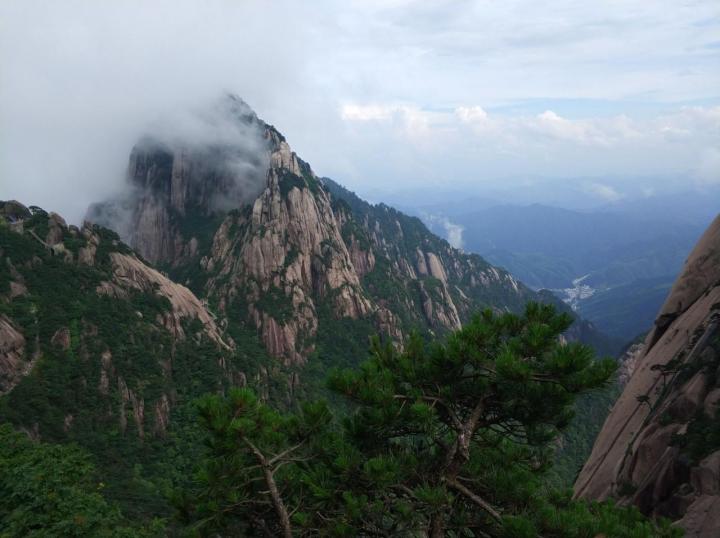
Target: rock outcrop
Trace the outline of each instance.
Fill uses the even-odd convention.
[[[720,256],[720,215],[706,231],[692,252],[657,317],[655,324],[644,345],[638,347],[633,358],[634,368],[622,394],[614,406],[596,441],[591,455],[575,483],[575,496],[594,499],[617,498],[623,503],[635,503],[645,514],[662,515],[677,521],[686,531],[686,536],[705,538],[719,536],[720,530],[720,438],[720,415],[716,412],[720,398]]]
[[[0,395],[10,391],[19,381],[26,374],[32,363],[26,355],[26,342],[24,337],[15,325],[4,315],[0,315]]]
[[[228,349],[232,346],[226,342],[220,332],[213,317],[199,299],[187,288],[170,280],[155,269],[147,265],[133,255],[114,252],[110,254],[113,271],[113,280],[100,283],[96,290],[98,294],[110,294],[116,297],[127,297],[128,291],[136,290],[149,294],[153,294],[168,300],[172,308],[171,312],[166,313],[161,319],[162,325],[172,333],[175,338],[182,339],[186,336],[182,324],[183,319],[196,319],[200,321],[205,335],[221,347]]]
[[[230,95],[218,106],[224,117],[213,119],[234,136],[202,145],[178,141],[142,141],[131,152],[128,179],[133,195],[125,200],[97,205],[90,211],[89,218],[113,225],[143,257],[167,269],[171,277],[187,285],[194,293],[217,306],[217,314],[232,324],[253,327],[268,352],[286,366],[302,364],[316,351],[319,327],[329,320],[360,320],[400,342],[408,329],[421,327],[439,333],[458,328],[471,312],[485,305],[503,309],[517,309],[535,295],[506,273],[491,266],[476,256],[466,256],[432,234],[418,221],[383,205],[371,206],[327,178],[320,178],[292,150],[278,130],[259,119],[241,100]],[[254,155],[247,146],[247,139],[254,139]],[[121,215],[130,221],[124,229]]]
[[[235,345],[207,308],[188,288],[171,280],[142,260],[110,231],[86,223],[82,229],[67,225],[59,215],[13,202],[0,202],[0,304],[5,307],[0,315],[0,395],[9,399],[11,410],[18,387],[26,392],[32,385],[33,403],[23,408],[29,416],[13,417],[41,437],[48,429],[38,424],[62,410],[62,431],[71,437],[78,429],[109,417],[123,433],[129,431],[128,420],[134,425],[132,432],[142,439],[149,435],[164,436],[169,428],[175,393],[175,361],[192,357],[198,369],[215,373],[205,391],[214,389],[246,375],[231,366]],[[32,379],[37,364],[52,372],[51,381],[69,383],[50,390],[48,378]],[[37,418],[27,410],[39,405]],[[102,407],[108,407],[107,415],[95,414]],[[74,399],[88,403],[86,407],[78,406]],[[65,390],[75,396],[64,398]],[[53,411],[42,411],[44,404]]]

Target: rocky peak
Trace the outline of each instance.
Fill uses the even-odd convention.
[[[227,95],[209,108],[177,120],[178,125],[169,125],[155,134],[143,137],[131,150],[127,172],[127,196],[92,206],[87,214],[89,220],[114,229],[147,260],[165,265],[175,265],[194,257],[199,239],[196,228],[204,226],[213,217],[253,201],[265,187],[271,154],[280,153],[285,157],[286,143],[273,128],[261,122],[244,101],[232,95]]]
[[[466,256],[430,233],[418,219],[411,218],[383,204],[372,207],[327,178],[320,178],[293,151],[283,136],[273,127],[263,122],[239,99],[228,96],[212,114],[213,136],[196,137],[192,144],[142,142],[132,150],[128,178],[136,194],[127,200],[130,225],[125,234],[132,247],[209,302],[229,324],[254,329],[269,353],[288,365],[304,363],[316,350],[321,327],[342,320],[360,321],[366,333],[380,331],[401,342],[407,329],[419,328],[437,333],[458,328],[473,310],[490,305],[499,310],[519,308],[535,295],[506,272],[490,266],[478,256]],[[120,212],[107,205],[95,207],[94,218],[102,223]],[[236,156],[245,166],[229,167],[230,156]]]

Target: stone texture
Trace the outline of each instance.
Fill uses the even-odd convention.
[[[622,503],[633,503],[647,514],[669,517],[686,531],[686,536],[708,538],[720,535],[720,495],[717,488],[720,478],[720,451],[714,452],[698,463],[693,463],[672,438],[685,435],[691,422],[703,413],[710,417],[715,416],[720,395],[720,388],[714,386],[719,373],[697,365],[717,364],[719,351],[715,342],[720,332],[720,216],[714,221],[693,250],[659,313],[654,327],[643,345],[634,347],[626,361],[633,361],[624,376],[626,384],[597,438],[591,454],[575,484],[575,497],[594,499],[619,498]],[[679,365],[686,365],[691,375],[678,376]],[[638,402],[638,396],[647,396],[650,405]],[[624,493],[631,484],[636,491],[631,495]],[[671,361],[676,365],[662,371]]]
[[[122,297],[127,290],[135,289],[148,293],[155,293],[168,299],[172,306],[172,312],[166,313],[162,321],[163,325],[178,338],[186,338],[181,321],[185,318],[193,319],[197,317],[204,326],[205,334],[221,347],[228,349],[232,345],[225,341],[215,321],[203,304],[189,289],[170,280],[156,270],[146,265],[135,256],[114,252],[110,254],[112,260],[114,277],[113,282],[106,282],[96,290],[101,294],[110,294]]]
[[[0,394],[4,394],[13,388],[26,373],[30,367],[30,363],[27,359],[26,354],[26,341],[22,334],[5,315],[0,315]]]

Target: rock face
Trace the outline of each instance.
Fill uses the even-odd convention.
[[[222,117],[214,117],[213,128],[233,136],[211,136],[208,143],[142,141],[131,151],[128,180],[134,194],[125,200],[93,206],[88,217],[100,223],[109,223],[145,258],[168,270],[170,277],[181,282],[216,307],[216,313],[230,324],[254,329],[267,351],[287,366],[302,364],[317,350],[323,327],[339,320],[358,321],[401,342],[408,329],[417,328],[438,332],[457,329],[470,312],[487,305],[500,309],[517,309],[536,295],[513,279],[508,273],[492,267],[477,256],[466,256],[432,234],[418,221],[383,205],[371,206],[327,178],[320,178],[295,154],[277,129],[264,123],[239,99],[230,95],[217,107]]]
[[[25,352],[26,346],[25,338],[8,318],[4,315],[0,315],[0,395],[11,390],[25,374],[32,364],[28,359]]]
[[[146,259],[155,264],[177,264],[190,260],[195,256],[199,240],[207,239],[197,225],[205,225],[212,217],[251,201],[262,191],[270,161],[271,145],[271,131],[244,102],[233,96],[228,96],[203,115],[191,120],[196,131],[191,135],[164,136],[162,140],[156,137],[146,137],[139,141],[130,153],[127,175],[129,196],[92,206],[87,219],[115,230]]]
[[[592,499],[619,498],[621,502],[636,504],[644,513],[669,517],[686,530],[686,536],[709,538],[720,535],[720,417],[716,410],[720,401],[720,250],[720,215],[711,225],[693,250],[662,308],[644,345],[638,347],[632,360],[634,367],[626,386],[607,419],[590,456],[575,484],[575,496]]]
[[[182,339],[186,336],[182,326],[182,319],[198,319],[201,323],[204,334],[221,347],[229,349],[230,345],[225,342],[212,316],[198,298],[187,288],[170,280],[153,268],[146,265],[132,254],[125,254],[114,252],[110,254],[113,270],[113,280],[109,282],[102,282],[95,290],[100,294],[110,294],[116,297],[126,297],[129,290],[137,290],[150,294],[155,294],[168,300],[172,307],[171,311],[162,316],[162,325],[171,332],[175,338]]]
[[[150,435],[165,436],[178,389],[186,393],[189,386],[174,379],[177,361],[193,360],[193,371],[203,371],[211,379],[202,392],[221,388],[246,374],[232,367],[234,343],[206,307],[188,288],[172,281],[137,257],[114,233],[86,223],[82,229],[67,225],[59,215],[0,201],[0,304],[6,313],[0,314],[0,395],[7,399],[6,416],[0,416],[0,420],[9,420],[41,437],[60,430],[71,438],[79,428],[91,428],[80,435],[95,435],[97,423],[143,439]],[[22,400],[29,390],[32,394],[31,404]],[[12,409],[24,409],[17,417]],[[43,372],[38,378],[33,377],[38,369]]]

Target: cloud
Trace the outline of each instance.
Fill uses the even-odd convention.
[[[202,106],[226,89],[235,92],[286,135],[291,146],[321,174],[331,176],[357,191],[403,187],[434,189],[450,184],[504,184],[508,177],[649,176],[712,178],[713,150],[719,147],[720,72],[717,68],[720,9],[715,0],[665,5],[639,0],[588,5],[566,0],[551,3],[516,0],[501,2],[391,0],[298,3],[287,0],[168,0],[120,2],[5,0],[0,9],[0,198],[14,197],[64,213],[72,222],[80,219],[89,203],[105,198],[122,185],[129,151],[140,135],[165,120]]]
[[[603,184],[599,183],[590,183],[586,188],[588,192],[596,196],[605,201],[610,202],[614,202],[618,201],[623,198],[623,195],[614,188],[608,185]]]
[[[701,185],[720,185],[720,148],[710,148],[703,152],[698,165],[695,176]]]
[[[347,104],[341,108],[341,119],[351,121],[370,121],[387,120],[391,119],[393,114],[398,111],[398,107],[392,106]]]
[[[460,249],[464,248],[464,242],[463,235],[465,230],[464,226],[453,222],[446,216],[424,212],[422,216],[423,221],[428,225],[430,229],[445,237],[449,244],[455,248]]]
[[[464,245],[463,235],[464,231],[464,227],[458,224],[453,223],[446,219],[442,222],[445,229],[447,241],[454,247],[458,249],[462,249]]]
[[[0,198],[15,198],[61,212],[73,223],[81,220],[89,204],[106,198],[122,190],[130,149],[141,136],[165,125],[176,133],[200,137],[229,135],[215,129],[207,130],[187,112],[208,107],[224,90],[232,90],[259,109],[271,110],[284,97],[279,95],[297,79],[304,65],[303,28],[294,22],[297,9],[289,2],[277,2],[279,13],[268,12],[266,3],[257,0],[196,2],[188,0],[147,2],[95,2],[76,0],[60,3],[12,1],[0,3],[0,77]],[[297,44],[291,47],[269,36],[280,35]]]
[[[475,105],[473,106],[460,106],[455,109],[455,113],[462,123],[484,123],[488,118],[488,113],[480,106]]]

